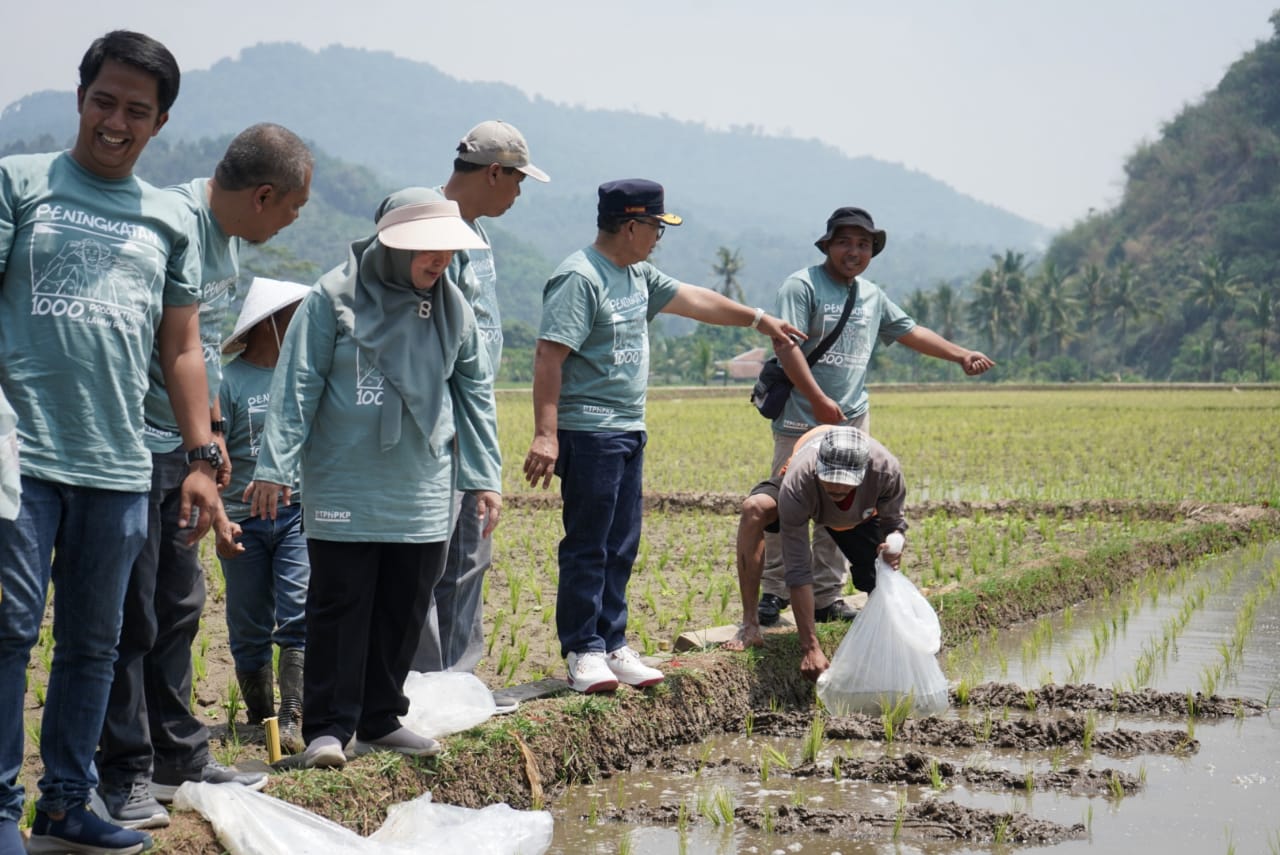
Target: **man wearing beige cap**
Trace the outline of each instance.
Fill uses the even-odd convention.
[[[484,525],[472,494],[455,493],[457,521],[449,545],[444,574],[433,590],[433,602],[412,667],[419,671],[473,671],[483,654],[482,597],[483,579],[492,561],[492,541],[480,535]],[[498,218],[513,206],[526,176],[545,184],[550,176],[531,163],[527,142],[517,127],[493,119],[476,125],[459,141],[449,182],[435,190],[444,198],[457,203],[463,219],[490,246],[488,234],[479,221],[482,217]],[[495,379],[500,366],[503,341],[496,285],[497,277],[492,250],[488,248],[456,251],[444,277],[458,286],[475,311],[478,330],[490,358]],[[514,699],[499,694],[494,697],[500,712],[511,712],[517,705]]]

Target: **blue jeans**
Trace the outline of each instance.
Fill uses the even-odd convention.
[[[310,573],[305,537],[302,530],[302,505],[280,507],[276,520],[251,518],[241,521],[243,554],[231,559],[220,559],[226,581],[226,615],[231,653],[238,672],[255,672],[272,661],[272,643],[284,648],[305,648],[305,606]]]
[[[146,537],[147,494],[80,488],[23,476],[21,508],[17,520],[0,520],[0,686],[5,687],[0,705],[0,819],[17,821],[22,815],[24,789],[16,782],[23,760],[23,687],[31,650],[37,642],[51,580],[55,589],[53,629],[55,644],[41,727],[40,748],[44,769],[37,808],[50,814],[83,806],[97,781],[93,759],[107,704],[122,617],[122,603],[131,567]]]
[[[626,644],[627,607],[626,592],[641,534],[643,451],[648,438],[644,431],[601,433],[560,430],[556,474],[561,478],[562,517],[565,534],[558,548],[559,575],[556,620],[562,656],[590,651],[610,652]]]

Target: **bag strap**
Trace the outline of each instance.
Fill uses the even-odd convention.
[[[858,283],[856,277],[850,287],[850,289],[841,315],[837,324],[833,329],[806,358],[807,363],[811,367],[824,355],[841,333],[846,323],[857,298]]]

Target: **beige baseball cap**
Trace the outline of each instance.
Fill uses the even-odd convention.
[[[546,172],[531,164],[527,142],[519,130],[512,125],[498,120],[488,120],[476,125],[458,144],[456,157],[465,162],[482,165],[497,164],[515,169],[540,182],[549,183],[550,179]]]

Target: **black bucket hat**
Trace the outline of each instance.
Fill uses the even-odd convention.
[[[877,229],[874,225],[871,215],[863,209],[855,207],[842,207],[835,210],[827,221],[825,235],[815,242],[815,247],[825,253],[827,242],[831,239],[838,228],[845,226],[854,226],[862,228],[872,236],[873,257],[877,255],[884,249],[887,239],[887,233],[882,229]]]

